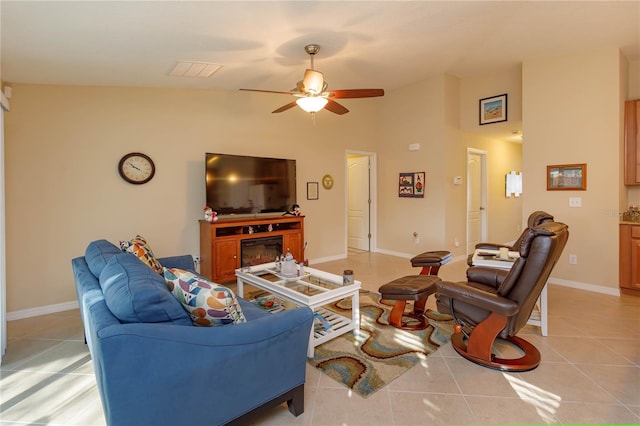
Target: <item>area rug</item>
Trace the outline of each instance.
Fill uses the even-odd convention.
[[[381,299],[378,293],[360,290],[360,308],[361,318],[359,336],[352,333],[346,333],[315,348],[314,358],[307,361],[333,379],[365,398],[384,387],[448,342],[453,332],[453,321],[451,317],[428,309],[425,315],[430,325],[424,330],[414,331],[400,330],[388,324],[388,317],[394,302]],[[347,317],[351,317],[351,299],[349,298],[324,307]]]

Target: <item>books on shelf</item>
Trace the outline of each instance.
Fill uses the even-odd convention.
[[[316,312],[315,314],[314,312],[314,331],[320,331],[327,330],[331,327],[331,323],[330,323],[320,314]]]
[[[268,312],[273,313],[279,312],[285,310],[285,304],[283,300],[276,297],[272,295],[269,295],[255,298],[252,302]]]

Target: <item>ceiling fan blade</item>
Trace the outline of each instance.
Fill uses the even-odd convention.
[[[360,98],[377,97],[384,96],[384,89],[347,89],[345,90],[331,90],[327,92],[331,96],[336,99],[353,98]]]
[[[267,93],[284,94],[293,95],[295,92],[288,91],[290,92],[280,91],[263,90],[257,89],[242,89],[241,87],[240,91],[247,91],[260,92]]]
[[[274,113],[278,113],[283,112],[292,108],[296,106],[296,101],[293,101],[271,112]]]
[[[347,108],[331,99],[327,99],[328,101],[324,108],[325,109],[339,115],[342,115],[348,113],[349,111]]]

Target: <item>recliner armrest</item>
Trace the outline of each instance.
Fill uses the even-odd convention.
[[[482,266],[475,266],[467,269],[466,273],[468,281],[471,281],[490,286],[496,289],[500,286],[510,271],[501,269]]]
[[[445,296],[452,299],[459,300],[474,306],[509,317],[515,315],[519,310],[519,306],[513,301],[495,294],[471,286],[465,282],[460,282],[456,283],[452,282],[441,281],[436,284],[436,294]]]

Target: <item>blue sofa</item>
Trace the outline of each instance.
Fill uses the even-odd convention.
[[[163,278],[130,253],[122,253],[120,249],[105,239],[90,243],[84,256],[73,259],[72,264],[83,323],[107,423],[111,425],[205,425],[240,424],[259,413],[287,401],[290,412],[297,416],[303,412],[306,353],[312,325],[312,311],[305,307],[271,314],[238,297],[247,322],[214,327],[194,327],[188,314],[167,288]],[[194,271],[193,257],[187,255],[158,259],[163,266]]]

